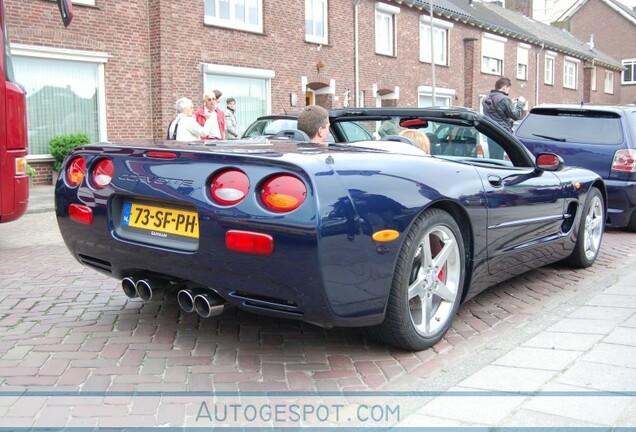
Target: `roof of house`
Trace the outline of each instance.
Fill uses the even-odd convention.
[[[444,18],[461,22],[501,36],[513,38],[529,44],[537,45],[576,58],[588,60],[594,60],[596,64],[600,64],[611,69],[622,70],[623,66],[620,62],[605,54],[591,47],[586,43],[576,38],[569,32],[531,19],[515,11],[506,9],[495,3],[485,3],[477,1],[463,0],[389,0],[430,12],[430,3],[432,2],[435,14]]]
[[[636,14],[634,11],[623,4],[615,0],[599,0],[608,5],[612,9],[629,21],[634,25],[636,25]],[[563,13],[557,20],[559,22],[567,21],[586,4],[590,0],[577,0],[574,4]]]

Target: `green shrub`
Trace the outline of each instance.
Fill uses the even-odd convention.
[[[67,134],[54,137],[49,141],[50,151],[51,154],[54,158],[54,170],[60,171],[63,160],[72,150],[79,146],[90,143],[90,138],[85,133],[78,133],[76,134]]]
[[[27,163],[26,170],[26,174],[31,177],[35,175],[36,175],[37,171],[34,167],[28,164]]]

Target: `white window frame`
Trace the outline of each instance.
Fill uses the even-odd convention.
[[[597,70],[596,66],[593,66],[591,69],[591,88],[590,86],[591,91],[596,92],[597,90]]]
[[[45,47],[31,45],[12,43],[10,47],[12,56],[35,57],[33,58],[61,60],[93,63],[97,65],[98,92],[98,100],[99,114],[98,119],[99,141],[108,141],[107,134],[106,97],[104,64],[107,63],[111,56],[107,52],[88,51],[68,49]],[[29,159],[50,159],[52,155],[32,155]]]
[[[545,53],[544,66],[544,84],[549,85],[554,85],[554,74],[556,58],[556,53],[550,52]]]
[[[528,80],[529,51],[531,46],[527,44],[519,44],[517,47],[517,68],[516,75],[517,79],[522,80]]]
[[[502,76],[504,75],[505,45],[508,39],[506,38],[483,32],[481,40],[481,72],[488,74]],[[494,70],[492,66],[494,63]]]
[[[580,60],[569,57],[565,57],[564,61],[563,70],[563,87],[569,89],[577,89],[578,85],[578,65],[580,62]]]
[[[375,53],[380,55],[397,56],[397,40],[396,36],[397,32],[397,16],[400,12],[400,8],[395,6],[389,5],[384,3],[376,2],[375,7],[374,23],[375,27]],[[378,18],[383,18],[388,24],[387,34],[382,33],[383,28],[378,28]],[[388,47],[383,47],[388,41]]]
[[[305,41],[313,43],[324,44],[328,44],[328,0],[305,0],[305,23],[312,20],[314,32],[309,34],[309,30],[306,25],[305,32]],[[318,22],[314,19],[317,6],[321,6],[321,12],[324,18],[323,25],[323,36],[317,36],[315,30]]]
[[[435,87],[435,95],[436,99],[444,99],[448,101],[447,105],[452,107],[456,94],[455,89]],[[420,97],[423,96],[427,97],[428,96],[432,98],[433,94],[433,90],[431,86],[422,85],[417,87],[418,95],[418,107],[422,108],[423,106],[420,105]],[[431,102],[435,104],[435,100]]]
[[[91,6],[95,6],[95,0],[72,0],[72,3],[75,4],[86,5]]]
[[[258,11],[258,24],[251,24],[235,19],[234,15],[235,11],[235,3],[238,1],[251,1],[249,0],[229,0],[230,19],[224,19],[210,15],[204,15],[204,23],[208,25],[212,25],[246,31],[256,33],[263,33],[263,0],[255,0]],[[215,10],[219,10],[218,0],[204,0],[204,2],[215,2]]]
[[[431,47],[430,40],[431,29],[433,29],[434,39],[435,44],[434,53],[436,57],[435,64],[440,65],[449,65],[448,52],[450,36],[450,31],[454,26],[454,24],[440,19],[433,19],[432,26],[430,16],[424,15],[420,15],[420,61],[426,63],[431,63]]]
[[[631,67],[633,80],[625,80],[625,72],[621,73],[621,84],[626,85],[632,85],[636,84],[636,58],[629,58],[631,59],[626,59],[622,60],[622,65],[625,67]]]
[[[614,72],[612,71],[607,71],[606,69],[605,73],[604,84],[604,92],[607,94],[614,94]]]

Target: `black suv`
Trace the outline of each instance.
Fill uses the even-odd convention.
[[[597,172],[605,181],[608,194],[608,209],[607,214],[609,226],[636,232],[636,106],[575,105],[559,104],[545,104],[534,107],[515,130],[515,135],[535,154],[542,152],[552,152],[561,156],[567,165],[582,167]]]

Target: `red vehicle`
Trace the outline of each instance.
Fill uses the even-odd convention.
[[[16,81],[14,75],[11,61],[9,43],[5,19],[4,0],[0,0],[0,47],[3,51],[0,55],[0,216],[0,223],[8,222],[16,219],[25,213],[29,197],[28,180],[26,173],[27,163],[26,158],[28,146],[27,137],[26,104],[26,95],[23,88]],[[73,17],[71,0],[56,0],[65,26],[69,25]]]

